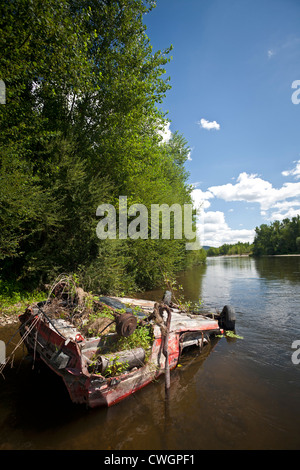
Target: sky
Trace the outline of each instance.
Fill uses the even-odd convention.
[[[166,66],[166,77],[170,77],[171,88],[160,107],[167,112],[169,122],[166,137],[177,131],[185,137],[191,150],[186,166],[189,175],[189,183],[193,185],[193,198],[196,205],[201,206],[202,244],[217,247],[225,243],[253,242],[256,227],[300,214],[300,0],[157,0],[157,7],[143,18],[154,51],[163,50],[172,45],[172,60]]]

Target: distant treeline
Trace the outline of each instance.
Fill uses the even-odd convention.
[[[62,273],[75,274],[85,289],[97,292],[116,292],[150,288],[161,282],[165,276],[184,268],[188,264],[205,260],[206,250],[186,252],[184,240],[142,239],[98,239],[95,231],[100,219],[96,217],[97,207],[105,203],[111,204],[118,210],[119,196],[128,196],[128,207],[141,203],[149,209],[151,204],[184,205],[192,202],[185,164],[190,150],[184,137],[176,131],[166,143],[159,133],[166,125],[166,115],[158,108],[170,88],[169,79],[165,74],[171,48],[155,52],[146,33],[143,18],[152,8],[154,2],[143,0],[102,1],[94,0],[3,1],[2,11],[0,71],[5,88],[5,104],[0,104],[0,278],[6,281],[15,279],[29,287],[48,283]]]
[[[300,215],[291,219],[287,218],[282,221],[273,221],[270,225],[264,224],[260,225],[260,227],[256,227],[255,231],[256,233],[253,246],[253,256],[288,254],[295,254],[300,253]]]
[[[240,242],[239,242],[235,244],[224,244],[218,248],[214,247],[210,247],[207,251],[207,256],[214,256],[235,255],[250,254],[252,251],[253,245],[247,242],[246,243]]]
[[[255,256],[289,254],[296,254],[300,253],[300,216],[298,215],[291,219],[287,218],[282,221],[274,221],[269,225],[263,224],[256,228],[254,241],[252,244],[239,242],[235,244],[225,244],[217,248],[213,247],[207,247],[207,256],[236,255],[248,254]]]

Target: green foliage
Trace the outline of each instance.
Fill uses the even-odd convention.
[[[235,244],[224,244],[218,248],[214,247],[210,247],[207,251],[207,256],[234,255],[250,254],[252,252],[253,246],[253,245],[248,242],[242,243],[244,242],[239,242]]]
[[[207,251],[207,256],[211,257],[214,256],[218,256],[220,255],[219,250],[219,248],[214,247],[210,247]]]
[[[165,125],[165,115],[158,108],[170,86],[165,70],[171,48],[154,52],[145,31],[143,16],[153,8],[155,2],[143,0],[102,1],[72,0],[19,0],[4,3],[1,7],[2,17],[0,70],[6,86],[6,104],[0,106],[0,185],[0,275],[2,279],[22,282],[25,288],[50,282],[62,272],[76,273],[85,289],[110,293],[149,288],[161,281],[163,271],[172,273],[192,263],[205,261],[204,253],[186,253],[185,240],[99,240],[96,235],[96,208],[107,202],[116,207],[119,195],[127,195],[129,205],[142,202],[149,210],[151,204],[191,204],[191,189],[187,184],[187,174],[184,165],[190,150],[183,136],[175,132],[169,142],[163,143],[157,130]]]
[[[128,363],[118,361],[118,357],[116,358],[115,358],[112,365],[108,366],[104,373],[104,376],[107,377],[111,377],[116,376],[120,374],[125,371],[128,367]]]
[[[215,336],[219,338],[226,337],[234,339],[245,339],[241,336],[236,334],[235,332],[231,331],[230,332],[229,330],[224,332],[224,335],[217,335]]]
[[[0,279],[0,313],[14,314],[19,313],[24,313],[24,309],[31,303],[45,300],[47,296],[44,292],[37,290],[26,291],[20,283],[11,281],[5,281]]]
[[[200,313],[202,302],[202,300],[194,301],[186,300],[183,293],[183,286],[177,282],[175,276],[171,276],[164,274],[164,283],[166,290],[171,291],[173,300],[175,304],[179,306],[179,308],[189,313],[195,314]]]
[[[138,326],[135,330],[130,336],[126,337],[120,337],[116,343],[115,342],[114,349],[117,351],[128,350],[138,348],[143,348],[145,351],[147,353],[152,344],[153,338],[152,331],[151,327],[147,326]]]
[[[286,218],[282,222],[278,221],[274,221],[269,225],[263,224],[255,229],[256,234],[254,239],[253,254],[254,256],[288,254],[293,254],[300,253],[300,215],[291,219]]]

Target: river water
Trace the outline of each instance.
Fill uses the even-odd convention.
[[[171,372],[171,386],[169,399],[165,401],[164,378],[160,379],[111,408],[89,410],[71,403],[61,380],[48,370],[34,368],[20,350],[12,369],[5,369],[5,380],[0,377],[0,449],[36,449],[163,450],[266,449],[300,449],[300,369],[298,349],[292,348],[293,343],[298,340],[300,346],[300,257],[278,257],[255,259],[245,257],[207,258],[207,264],[190,270],[180,275],[178,281],[182,286],[186,300],[197,301],[200,297],[204,310],[214,312],[229,304],[236,310],[236,334],[242,338],[219,338],[206,347],[201,355],[198,351],[183,355],[178,368]],[[0,339],[7,340],[16,329],[16,325],[0,329]],[[141,297],[156,300],[161,300],[162,290],[144,293]]]

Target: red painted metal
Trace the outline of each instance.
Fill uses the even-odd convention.
[[[162,337],[161,330],[157,324],[152,325],[154,337],[151,354],[146,364],[115,377],[106,378],[88,371],[88,354],[91,358],[91,352],[96,351],[99,344],[99,338],[84,338],[76,329],[69,326],[69,337],[64,336],[64,329],[55,328],[42,314],[38,314],[39,320],[28,336],[24,335],[36,317],[36,310],[28,308],[25,314],[19,317],[21,324],[20,332],[29,351],[37,355],[57,374],[62,378],[69,393],[71,400],[75,403],[83,403],[90,407],[110,406],[124,399],[147,385],[164,373],[165,367],[165,358],[162,352]],[[209,335],[221,332],[217,320],[197,315],[193,318],[178,313],[171,309],[172,316],[168,339],[168,359],[170,371],[176,367],[183,347],[181,340],[188,337],[197,342],[203,340],[203,332]]]

